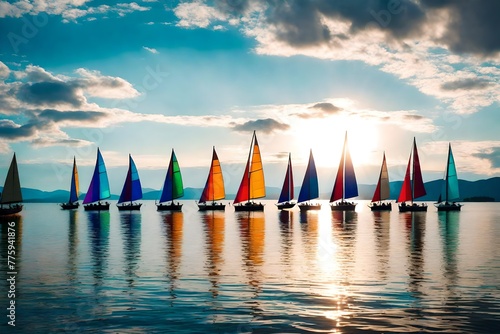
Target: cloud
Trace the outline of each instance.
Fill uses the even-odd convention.
[[[200,8],[200,13],[217,13],[203,16],[204,20],[187,20],[187,14],[174,10],[179,19],[179,26],[213,28],[212,24],[220,25],[224,23],[239,26],[243,33],[256,41],[255,53],[259,54],[281,56],[303,55],[322,59],[360,61],[394,75],[425,94],[436,98],[449,105],[450,109],[461,114],[472,113],[500,101],[500,75],[494,73],[500,66],[500,41],[496,33],[500,28],[496,15],[500,3],[462,0],[452,1],[424,1],[402,0],[353,1],[347,0],[287,1],[217,0],[213,2],[194,1],[181,3],[176,9],[189,8],[195,13],[195,9]],[[464,86],[457,83],[464,81]]]
[[[92,71],[82,68],[80,68],[74,71],[82,77],[80,78],[73,79],[68,82],[73,83],[83,90],[87,94],[91,96],[103,98],[115,99],[132,98],[140,95],[138,91],[127,81],[119,77],[104,76],[98,71]]]
[[[35,83],[27,83],[20,86],[17,91],[16,97],[21,101],[34,106],[55,106],[68,105],[76,108],[80,106],[84,103],[84,99],[77,86],[61,82],[37,82]]]
[[[500,10],[500,2],[496,1],[473,1],[465,0],[443,1],[423,0],[422,4],[430,9],[434,8],[446,12],[449,19],[446,23],[445,29],[442,36],[439,41],[446,44],[453,51],[459,53],[471,53],[481,55],[491,55],[500,53],[500,40],[496,32],[500,31],[500,22],[497,17]]]
[[[160,53],[156,50],[158,49],[152,48],[148,48],[150,47],[143,46],[143,49],[153,54],[158,54]]]
[[[10,70],[4,63],[0,61],[0,80],[8,78],[10,74]]]
[[[327,102],[319,102],[307,108],[312,111],[297,113],[293,115],[304,119],[317,118],[323,118],[332,115],[336,114],[342,110],[342,108],[336,106],[331,103]]]
[[[109,5],[89,6],[88,4],[93,2],[86,0],[61,0],[46,2],[48,1],[20,1],[9,3],[0,0],[0,18],[7,17],[20,17],[26,14],[33,15],[37,15],[41,13],[45,13],[51,15],[59,15],[63,18],[63,22],[75,21],[80,18],[89,15],[107,15],[110,13],[115,13],[119,16],[124,16],[127,14],[138,11],[145,11],[150,10],[150,7],[141,6],[135,2],[129,3],[118,3],[114,5]]]
[[[234,125],[233,129],[236,131],[245,132],[260,131],[267,134],[273,132],[277,130],[282,131],[287,130],[291,127],[288,124],[282,123],[270,118],[262,119],[248,121],[242,124]]]
[[[500,169],[500,146],[496,146],[498,147],[492,147],[488,149],[485,149],[484,152],[477,153],[471,154],[475,157],[488,161],[492,168],[499,169]]]
[[[491,81],[483,79],[475,78],[470,78],[466,79],[462,79],[445,83],[440,86],[444,90],[481,90],[487,88],[493,84]]]
[[[28,137],[30,137],[34,135],[36,129],[30,124],[28,124],[21,126],[17,124],[10,120],[0,120],[0,138],[8,140],[13,140]]]
[[[179,19],[177,26],[184,27],[206,28],[214,21],[225,20],[227,16],[215,8],[207,5],[200,1],[194,2],[183,2],[174,8],[174,13]]]

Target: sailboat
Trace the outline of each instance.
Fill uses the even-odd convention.
[[[294,196],[294,189],[293,176],[291,160],[291,153],[289,153],[288,163],[282,188],[278,201],[276,205],[279,210],[294,208],[295,204],[292,200]]]
[[[447,163],[444,180],[443,187],[437,205],[435,205],[439,211],[460,211],[462,205],[458,203],[452,202],[459,199],[459,189],[458,180],[455,163],[451,147],[451,144],[449,144]],[[444,201],[440,200],[444,194]]]
[[[416,198],[423,197],[426,193],[422,176],[417,147],[415,138],[414,137],[412,152],[410,155],[403,183],[397,202],[402,202],[399,206],[399,212],[427,211],[427,205],[423,202],[420,206],[413,202]],[[411,201],[411,205],[407,205],[405,201]],[[411,178],[411,171],[413,175]],[[413,156],[413,163],[412,160],[412,154]]]
[[[389,202],[381,202],[384,200],[388,199],[390,195],[390,188],[389,181],[388,172],[385,155],[385,151],[383,155],[383,160],[379,177],[377,185],[371,201],[371,206],[370,204],[371,211],[392,211],[392,204]]]
[[[102,203],[101,201],[110,197],[110,191],[108,178],[106,169],[104,161],[99,149],[99,147],[97,151],[97,156],[96,163],[92,179],[85,197],[83,202],[85,211],[100,211],[109,210],[109,202]]]
[[[3,189],[0,200],[0,216],[5,216],[14,214],[18,213],[22,211],[23,205],[19,203],[22,202],[22,196],[18,170],[17,165],[16,155],[14,154],[6,177]]]
[[[260,151],[255,132],[254,130],[249,153],[249,154],[245,170],[236,196],[233,203],[239,205],[234,205],[236,211],[264,211],[264,204],[252,202],[255,199],[265,197],[266,192],[265,189],[265,180]],[[241,203],[247,201],[244,205]]]
[[[225,204],[215,202],[225,198],[225,192],[223,176],[221,167],[219,159],[216,152],[215,147],[213,147],[213,151],[211,165],[206,183],[200,199],[198,203],[199,211],[216,210],[225,210]]]
[[[164,183],[163,188],[159,202],[157,205],[157,211],[182,211],[182,205],[178,202],[174,204],[174,199],[180,198],[184,195],[183,184],[180,168],[174,150],[172,149],[171,157]]]
[[[76,157],[74,157],[74,161],[73,165],[71,182],[70,187],[70,194],[69,199],[67,203],[61,203],[60,205],[63,210],[77,209],[79,206],[78,198],[79,196],[79,183],[78,172],[76,162]]]
[[[346,132],[342,154],[330,201],[332,211],[354,211],[357,203],[344,201],[347,199],[358,196],[358,189],[354,170],[347,144],[347,132]],[[332,203],[338,200],[342,200],[340,202]]]
[[[310,202],[310,200],[315,199],[319,197],[319,190],[317,173],[313,156],[311,148],[308,163],[302,184],[298,199],[299,204],[298,205],[301,211],[314,210],[321,210],[321,204],[315,203]]]
[[[130,154],[129,155],[129,166],[127,174],[123,188],[120,197],[118,201],[117,206],[120,211],[125,211],[140,210],[142,203],[133,202],[137,200],[142,199],[142,189],[140,180],[138,172],[134,162]]]

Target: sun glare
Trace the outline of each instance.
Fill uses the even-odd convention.
[[[379,135],[377,125],[367,121],[360,119],[354,121],[350,119],[337,117],[332,118],[303,120],[296,125],[296,138],[300,156],[306,161],[308,157],[309,149],[312,149],[316,166],[331,167],[335,166],[339,163],[346,131],[348,136],[348,145],[354,165],[371,164],[373,161],[373,154],[377,149]]]

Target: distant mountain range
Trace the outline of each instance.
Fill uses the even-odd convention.
[[[461,195],[460,202],[466,198],[479,197],[488,197],[493,198],[495,202],[500,202],[500,177],[495,177],[490,179],[474,181],[459,180],[460,194]],[[66,202],[69,197],[69,192],[65,190],[58,190],[49,192],[28,188],[22,188],[23,197],[25,202],[40,202],[55,203]],[[435,180],[425,183],[427,195],[418,200],[435,201],[439,196],[443,180]],[[370,185],[358,184],[359,197],[356,199],[371,199],[376,185]],[[203,189],[201,188],[185,188],[183,199],[194,200],[198,200]],[[144,200],[155,200],[159,198],[161,191],[148,188],[143,188]],[[391,199],[397,198],[402,185],[402,181],[395,181],[390,183],[390,189]],[[277,187],[266,187],[267,194],[266,199],[278,199],[281,189]],[[329,199],[331,193],[320,193],[320,199]],[[235,194],[227,194],[227,200],[234,199]],[[112,195],[110,200],[117,200],[119,195]],[[296,187],[297,196],[301,188]],[[84,194],[81,194],[80,199],[84,199]],[[0,191],[2,191],[3,187],[0,187]]]

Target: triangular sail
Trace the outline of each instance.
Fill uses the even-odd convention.
[[[410,156],[406,170],[405,176],[399,196],[397,200],[397,202],[401,202],[412,201],[412,197],[411,178],[410,174],[411,172],[411,153]]]
[[[0,203],[3,204],[15,203],[22,202],[22,196],[18,170],[17,163],[16,155],[14,154],[13,158],[10,165],[5,181],[3,191],[1,195]]]
[[[288,164],[282,189],[280,196],[278,200],[278,203],[282,203],[287,202],[293,199],[294,197],[294,189],[293,176],[291,160],[291,154],[289,154]]]
[[[110,191],[108,178],[104,161],[101,154],[98,148],[97,154],[97,158],[93,176],[88,190],[83,203],[85,204],[99,201],[110,197]]]
[[[382,165],[376,189],[373,196],[372,201],[373,202],[381,201],[389,198],[390,196],[390,190],[388,172],[385,155],[385,153],[384,152]]]
[[[357,183],[351,157],[348,148],[347,132],[345,138],[341,159],[339,165],[335,182],[331,197],[330,202],[333,202],[340,199],[344,200],[344,199],[358,196],[358,192]]]
[[[311,200],[319,197],[319,193],[318,180],[317,173],[313,156],[311,149],[310,153],[309,160],[308,164],[299,195],[298,200],[299,203]]]
[[[70,188],[70,192],[69,203],[73,203],[78,201],[79,193],[79,180],[77,167],[76,162],[76,157],[74,157],[74,162],[73,166],[71,184]]]
[[[206,182],[205,187],[200,198],[199,202],[203,203],[209,201],[214,201],[219,200],[225,198],[225,192],[223,176],[221,166],[214,146],[211,165],[208,177]]]
[[[250,199],[255,199],[265,197],[266,194],[265,189],[265,184],[263,167],[261,157],[260,150],[255,133],[254,136],[254,146],[250,171]]]
[[[444,197],[446,201],[453,201],[458,200],[460,196],[459,193],[458,178],[455,163],[450,143],[449,146],[447,164],[445,176],[445,180],[444,184],[445,188],[443,192]]]
[[[164,184],[162,193],[160,199],[160,203],[165,202],[171,201],[174,199],[180,198],[184,195],[183,184],[180,168],[175,154],[173,148],[171,157]]]
[[[264,174],[260,151],[256,136],[254,131],[248,159],[244,174],[234,202],[235,204],[247,200],[265,197],[265,185]]]
[[[426,192],[422,176],[418,153],[415,139],[414,138],[413,157],[413,199],[415,199],[426,195]]]
[[[345,154],[345,171],[344,182],[345,180],[344,189],[344,198],[346,199],[358,196],[358,191],[356,178],[353,165],[348,147],[347,142],[347,134],[346,132],[344,148]]]
[[[123,188],[118,203],[131,202],[142,198],[142,189],[140,180],[138,172],[135,164],[130,154],[129,157],[129,167]]]

